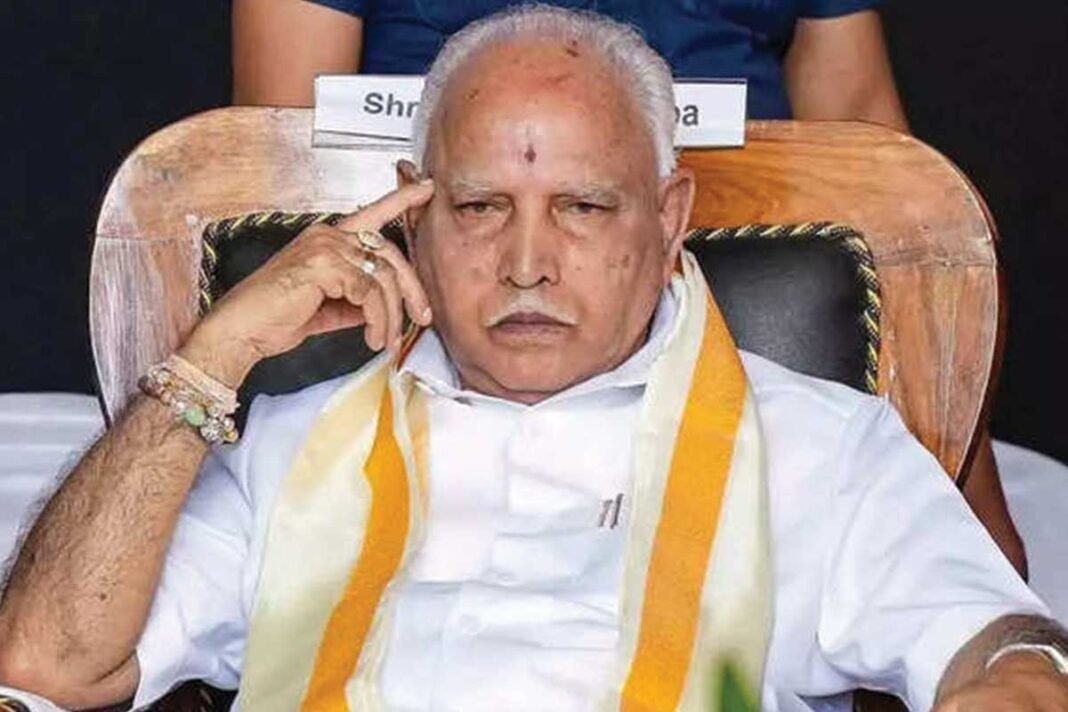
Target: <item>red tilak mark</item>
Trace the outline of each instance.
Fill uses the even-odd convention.
[[[523,155],[525,159],[528,163],[535,163],[537,155],[535,150],[534,150],[533,146],[529,145]]]

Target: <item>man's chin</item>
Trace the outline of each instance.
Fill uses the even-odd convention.
[[[530,404],[536,403],[564,390],[585,379],[586,376],[572,369],[559,369],[557,359],[545,359],[540,363],[534,359],[522,359],[505,364],[489,373],[499,392],[494,395],[519,402]]]

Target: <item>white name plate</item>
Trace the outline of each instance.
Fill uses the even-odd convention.
[[[422,91],[423,77],[408,75],[320,75],[315,80],[314,147],[381,149],[395,150],[409,147],[413,119]],[[746,80],[691,80],[675,82],[676,108],[675,146],[680,147],[727,147],[745,145]]]

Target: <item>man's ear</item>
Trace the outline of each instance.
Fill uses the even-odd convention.
[[[408,254],[412,256],[415,238],[415,228],[422,216],[425,206],[418,206],[405,211],[401,218]],[[397,183],[399,188],[419,182],[422,177],[414,163],[405,159],[398,161],[396,165]]]
[[[695,196],[696,185],[693,172],[687,168],[677,168],[671,175],[661,180],[659,200],[659,216],[661,220],[666,261],[666,273],[665,278],[669,278],[674,268],[685,239]]]

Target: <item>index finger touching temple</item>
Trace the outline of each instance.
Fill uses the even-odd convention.
[[[348,231],[369,227],[378,229],[411,208],[422,206],[429,202],[434,192],[433,179],[427,178],[415,183],[403,186],[347,216],[337,223],[336,228]]]

